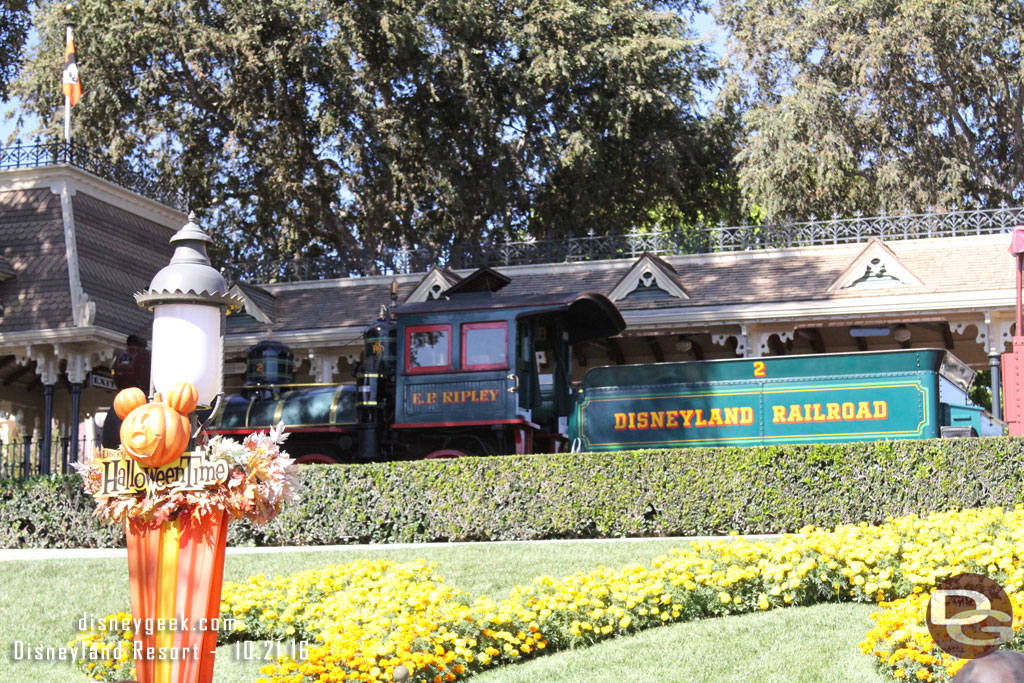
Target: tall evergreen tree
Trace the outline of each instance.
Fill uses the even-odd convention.
[[[774,218],[885,210],[891,211],[1020,201],[1024,192],[1024,64],[1020,55],[1024,38],[1024,5],[1018,0],[861,0],[719,0],[718,20],[730,30],[732,72],[724,95],[744,107],[745,140],[738,158],[740,184],[748,200]]]
[[[0,101],[7,101],[10,93],[9,88],[11,82],[16,75],[21,62],[22,50],[26,41],[30,24],[30,14],[27,0],[4,0],[0,7]]]
[[[213,206],[217,227],[236,255],[251,252],[276,257],[327,250],[352,250],[358,245],[450,248],[513,236],[552,236],[574,231],[625,229],[651,219],[651,208],[671,204],[684,219],[714,213],[731,169],[731,149],[695,106],[699,91],[717,78],[707,47],[690,33],[686,18],[701,0],[503,0],[224,0],[80,0],[74,7],[79,67],[89,86],[76,113],[76,138],[126,160],[157,162],[161,175],[185,191],[194,207]],[[65,20],[62,2],[40,0],[35,14],[41,43],[28,60],[16,90],[33,109],[57,125],[52,56]]]

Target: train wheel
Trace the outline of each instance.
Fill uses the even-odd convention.
[[[295,459],[295,464],[336,464],[337,461],[325,455],[317,453],[311,453],[299,457]]]
[[[441,449],[428,454],[425,459],[450,459],[463,457],[467,457],[467,453],[453,449]]]

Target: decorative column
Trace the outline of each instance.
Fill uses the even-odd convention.
[[[27,477],[31,475],[31,448],[33,440],[33,436],[32,433],[25,433],[23,436],[24,453],[23,458],[23,476]],[[41,455],[40,464],[40,472],[42,472],[42,457]]]
[[[992,413],[996,420],[1002,420],[1002,414],[1000,376],[1001,369],[1000,362],[1000,354],[993,352],[989,354],[991,377]]]
[[[53,401],[55,385],[52,383],[44,384],[44,418],[42,440],[42,447],[41,460],[46,457],[47,463],[52,450],[52,432],[53,410]]]
[[[78,461],[79,451],[79,442],[80,402],[83,382],[72,382],[70,386],[72,403],[71,408],[72,418],[70,426],[70,448],[69,459],[72,463]],[[62,461],[60,470],[62,474],[65,472],[65,463]]]
[[[992,401],[992,414],[997,419],[1003,420],[1003,395],[1004,389],[1002,379],[1003,368],[1001,363],[1002,353],[1006,343],[1011,340],[1013,320],[1001,319],[989,312],[984,314],[983,318],[963,320],[950,322],[950,328],[953,333],[960,334],[964,332],[968,326],[974,325],[977,331],[975,341],[985,349],[986,354],[990,361]]]
[[[58,374],[59,362],[56,346],[28,346],[24,356],[19,358],[20,363],[27,366],[34,361],[36,365],[36,373],[39,377],[44,387],[44,420],[41,437],[37,442],[39,449],[39,465],[40,473],[49,473],[52,449],[53,396]]]

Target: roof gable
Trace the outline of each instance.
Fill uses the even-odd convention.
[[[243,312],[262,323],[274,324],[276,316],[276,296],[256,286],[239,282],[232,286],[229,293],[242,299],[244,307]]]
[[[666,261],[651,253],[644,253],[607,296],[613,301],[619,301],[636,292],[650,292],[659,290],[669,297],[685,300],[690,299],[674,268]]]
[[[496,292],[503,288],[511,282],[510,278],[490,268],[482,267],[475,271],[447,290],[446,294],[450,295],[485,292],[490,293]]]
[[[922,286],[922,282],[907,268],[896,254],[878,238],[871,238],[860,253],[832,283],[825,291],[832,292],[840,290],[875,288],[885,288],[903,286]]]
[[[441,298],[444,292],[459,282],[461,278],[452,271],[438,266],[433,266],[408,297],[404,300],[403,304],[423,302]]]

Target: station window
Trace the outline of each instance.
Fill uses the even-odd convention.
[[[484,370],[507,369],[508,365],[507,358],[507,323],[503,321],[493,322],[469,323],[461,325],[461,354],[463,370]]]
[[[411,373],[435,372],[451,370],[451,327],[447,324],[415,326],[406,329],[406,370]]]

